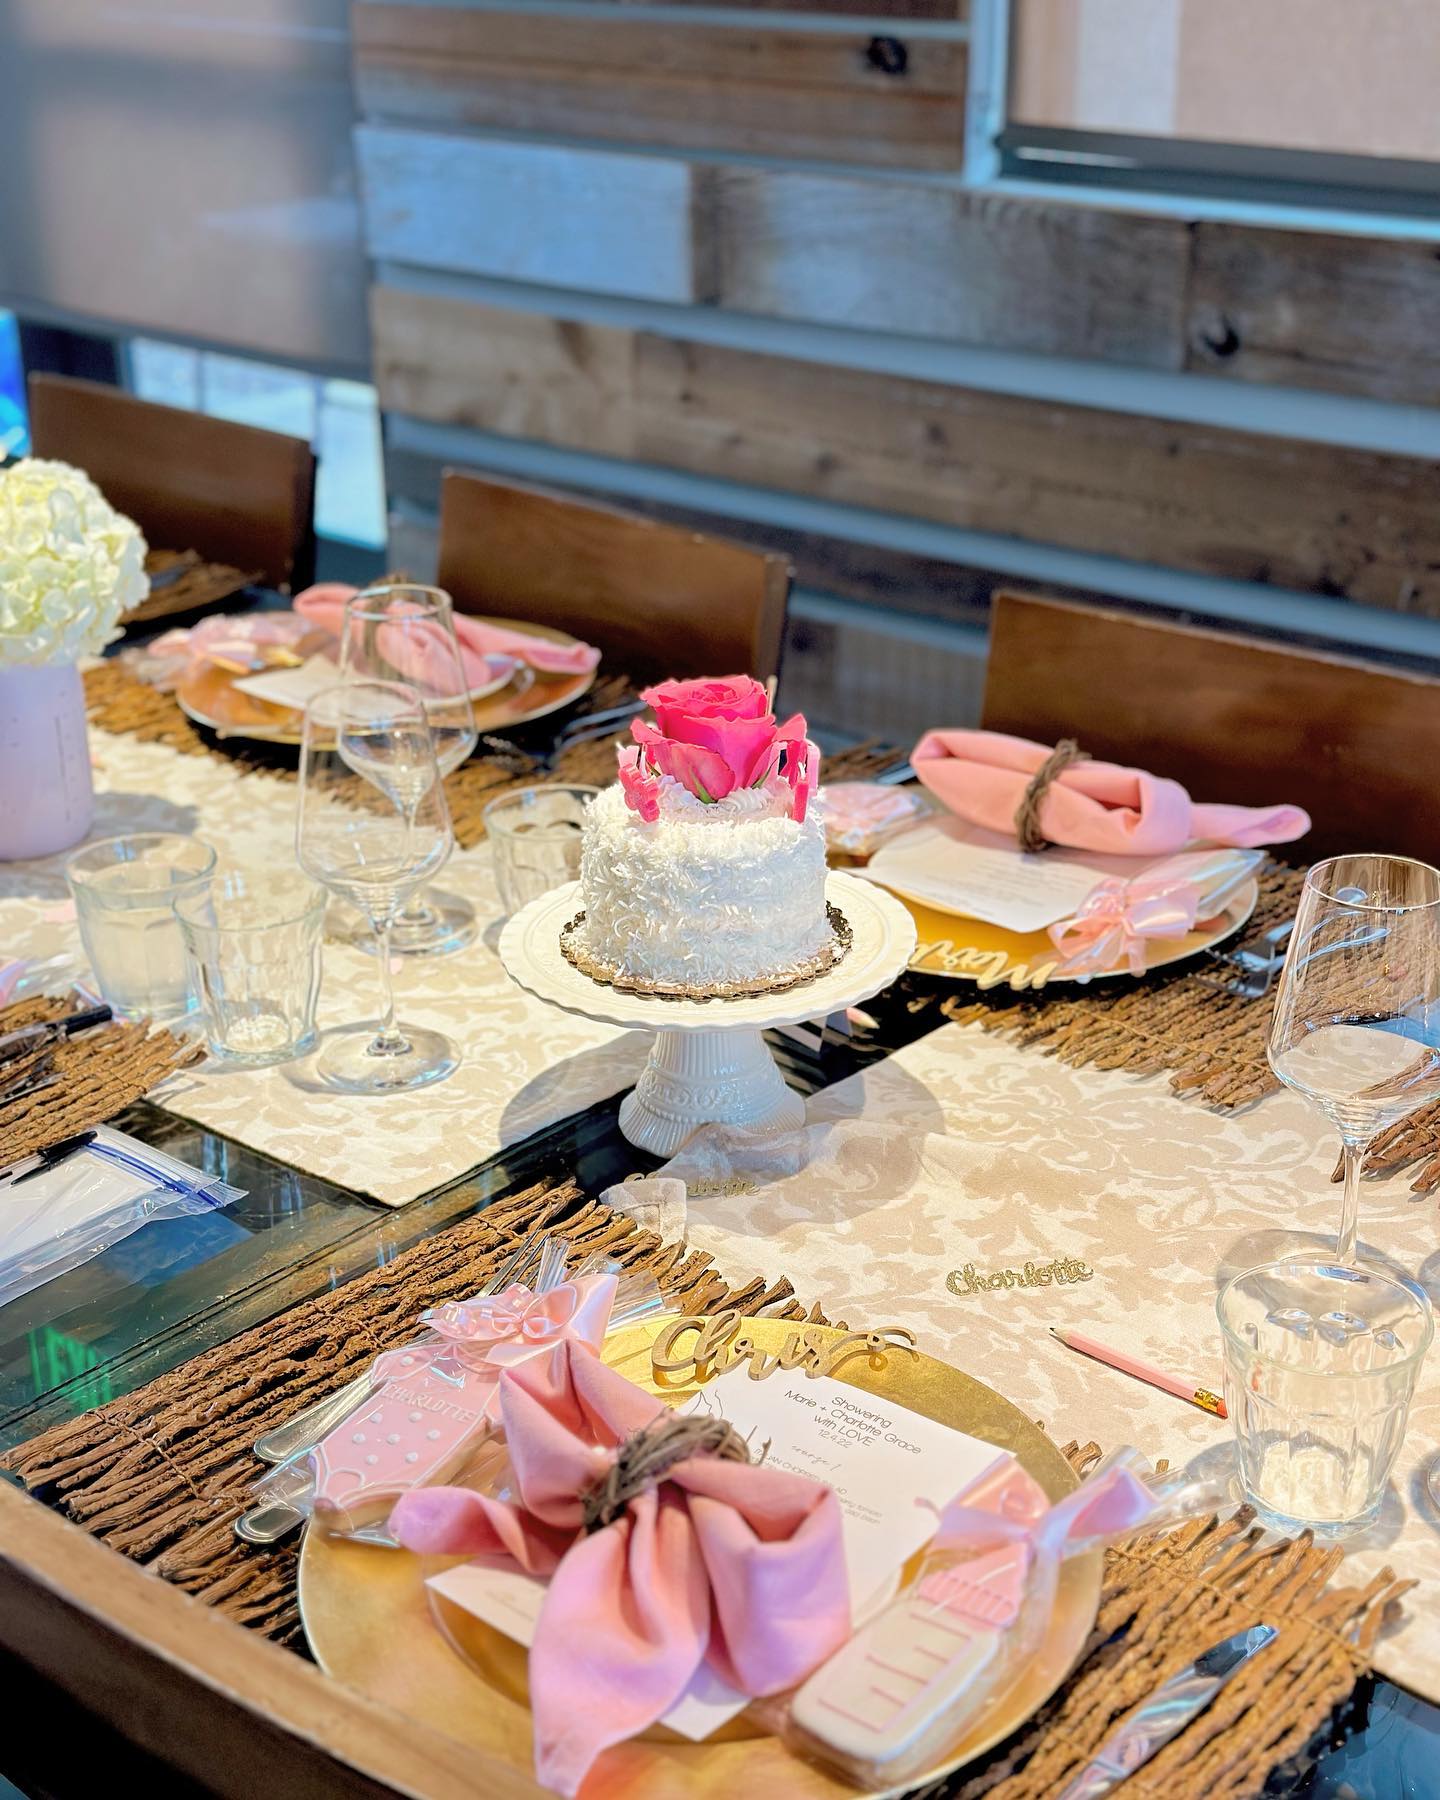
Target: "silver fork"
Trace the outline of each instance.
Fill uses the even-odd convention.
[[[371,1378],[368,1371],[255,1440],[255,1456],[271,1464],[282,1464],[312,1448],[367,1397]],[[535,1227],[477,1293],[497,1293],[512,1282],[524,1279],[536,1262],[543,1272],[559,1250],[562,1273],[566,1247],[562,1240],[545,1238],[544,1227]],[[304,1522],[306,1513],[284,1501],[274,1499],[247,1511],[236,1520],[234,1530],[243,1541],[260,1545],[275,1544]],[[544,1239],[537,1258],[536,1246]]]
[[[513,762],[518,773],[527,774],[551,769],[566,750],[585,742],[617,733],[621,726],[644,709],[644,702],[635,700],[573,719],[559,734],[549,749],[526,750],[509,739],[493,734],[483,734],[479,742],[495,757]]]
[[[1211,972],[1197,971],[1194,978],[1204,985],[1245,999],[1259,999],[1268,993],[1284,964],[1287,944],[1295,923],[1291,918],[1233,949],[1213,948],[1206,953],[1214,966]]]

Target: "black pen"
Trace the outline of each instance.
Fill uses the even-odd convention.
[[[78,1033],[109,1022],[114,1015],[110,1006],[101,1005],[55,1020],[38,1022],[0,1035],[0,1064],[11,1062],[63,1037],[68,1038]]]
[[[10,1178],[9,1186],[19,1185],[35,1176],[44,1174],[94,1142],[98,1133],[92,1129],[67,1138],[38,1153],[39,1159],[35,1166],[18,1175]]]

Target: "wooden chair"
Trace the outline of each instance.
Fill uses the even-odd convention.
[[[1435,772],[1440,766],[1440,679],[1283,645],[1022,594],[1001,592],[994,599],[982,725],[1048,743],[1070,736],[1094,756],[1132,764],[1182,781],[1197,799],[1252,804],[1295,802],[1312,814],[1313,831],[1296,846],[1308,858],[1369,849],[1440,862],[1440,809],[1435,800]]]
[[[451,470],[443,479],[438,580],[459,609],[558,627],[599,647],[610,669],[641,679],[749,673],[763,680],[777,673],[791,573],[785,558],[548,491]]]
[[[259,572],[266,585],[294,591],[314,579],[313,511],[315,458],[308,442],[288,435],[141,400],[114,387],[38,372],[28,383],[31,439],[35,455],[70,462],[86,471],[118,510],[136,521],[152,549],[198,551],[205,559]]]

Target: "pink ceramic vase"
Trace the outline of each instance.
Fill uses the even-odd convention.
[[[94,809],[83,684],[78,669],[72,664],[0,669],[0,862],[43,856],[69,848],[87,835]]]

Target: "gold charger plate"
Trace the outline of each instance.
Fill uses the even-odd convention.
[[[301,744],[303,716],[299,711],[259,699],[236,688],[235,681],[259,670],[228,669],[204,662],[184,676],[175,689],[175,699],[190,719],[224,737],[295,746]],[[472,704],[479,733],[507,733],[579,700],[593,685],[597,671],[554,677],[537,674],[522,664],[508,683],[498,691]],[[483,615],[483,623],[519,631],[563,645],[578,642],[573,636],[554,627]],[[302,658],[322,646],[329,634],[320,634],[302,641],[295,651]]]
[[[423,1584],[428,1576],[464,1558],[424,1558],[307,1531],[299,1565],[299,1608],[310,1647],[324,1672],[413,1719],[500,1758],[526,1774],[534,1768],[524,1649],[454,1606],[445,1607],[445,1624],[475,1665],[462,1661],[437,1628]],[[865,1790],[800,1757],[742,1715],[702,1744],[686,1741],[660,1726],[603,1754],[585,1782],[583,1800],[622,1795],[628,1800],[701,1800],[750,1792],[793,1800],[853,1800],[903,1792],[964,1764],[1004,1739],[1052,1695],[1077,1660],[1095,1619],[1101,1586],[1102,1555],[1094,1551],[1064,1564],[1055,1621],[1040,1652],[997,1714],[953,1742],[933,1768],[895,1788]],[[894,1353],[870,1363],[858,1357],[842,1367],[836,1378],[1010,1451],[1053,1501],[1073,1490],[1077,1479],[1053,1442],[1023,1412],[985,1384],[929,1356]],[[650,1322],[619,1334],[606,1346],[606,1360],[649,1391],[678,1399],[694,1391],[695,1382],[661,1388],[651,1379],[650,1347],[665,1321]],[[764,1351],[774,1354],[795,1326],[791,1321],[747,1319],[745,1330]],[[718,1379],[745,1380],[745,1373],[734,1371]]]
[[[1058,954],[1046,931],[1021,933],[965,916],[940,911],[897,893],[916,923],[917,945],[909,967],[914,971],[974,982],[983,989],[1006,984],[1018,990],[1077,981],[1074,975],[1055,973]],[[1258,884],[1248,881],[1220,918],[1182,937],[1148,939],[1146,974],[1218,945],[1238,932],[1251,917],[1258,899]],[[1128,965],[1105,972],[1107,976],[1129,975]]]

